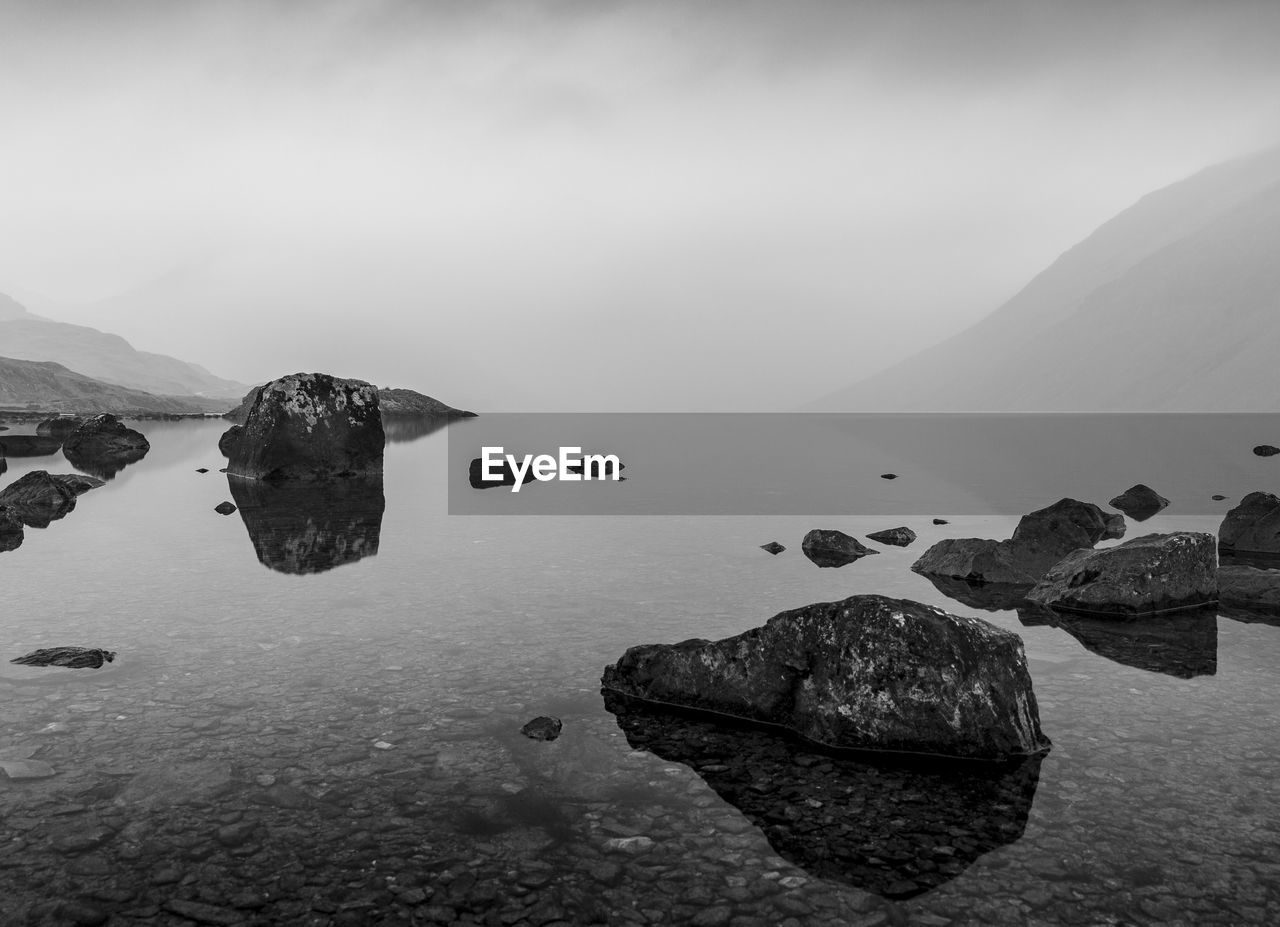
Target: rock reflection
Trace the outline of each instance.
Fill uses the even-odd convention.
[[[1076,639],[1089,651],[1119,664],[1185,679],[1203,675],[1215,675],[1217,667],[1217,606],[1157,617],[1121,620],[1060,613],[1032,606],[1018,609],[1019,619],[1024,626],[1048,625],[1061,629]]]
[[[403,443],[415,441],[434,433],[447,426],[453,419],[442,416],[389,415],[384,413],[382,418],[385,437],[388,443]]]
[[[143,459],[147,453],[146,449],[111,454],[86,452],[64,449],[63,453],[68,462],[79,471],[104,480],[111,480],[126,467]]]
[[[271,569],[288,574],[308,574],[322,572],[377,554],[385,505],[382,476],[374,476],[327,481],[318,483],[275,485],[228,476],[229,488],[261,563]]]
[[[62,436],[0,434],[0,457],[29,457],[48,456],[54,454],[61,449],[64,440]]]
[[[968,607],[991,612],[1015,610],[1026,603],[1025,596],[1032,586],[997,583],[982,584],[978,583],[970,583],[962,579],[931,574],[920,574],[930,581],[938,591],[947,597]]]
[[[982,855],[1021,838],[1037,787],[1041,758],[1035,757],[1010,765],[918,758],[909,760],[819,755],[793,739],[757,730],[718,724],[682,714],[659,711],[607,691],[604,701],[633,747],[691,767],[718,794],[760,828],[779,856],[821,878],[838,880],[888,898],[911,898],[955,878]]]

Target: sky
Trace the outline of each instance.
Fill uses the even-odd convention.
[[[508,2],[79,0],[0,1],[0,289],[46,315],[125,335],[137,348],[175,355],[249,384],[299,370],[319,370],[424,391],[454,405],[483,410],[772,410],[789,408],[852,382],[963,328],[1002,303],[1062,252],[1143,195],[1214,163],[1280,143],[1280,3],[1221,0],[777,2],[750,0]]]

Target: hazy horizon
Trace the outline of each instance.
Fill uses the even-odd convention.
[[[9,129],[0,159],[10,183],[0,232],[0,291],[53,318],[124,335],[139,349],[170,354],[247,383],[298,370],[319,370],[427,392],[455,405],[480,409],[786,409],[852,382],[960,330],[998,307],[1065,250],[1144,195],[1209,166],[1280,142],[1280,68],[1272,49],[1280,8],[1269,3],[533,3],[343,3],[11,3],[0,9],[0,116]]]

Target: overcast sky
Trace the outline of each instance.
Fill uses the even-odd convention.
[[[271,2],[76,2],[0,0],[0,289],[57,318],[124,334],[139,348],[173,354],[249,383],[296,370],[322,370],[425,391],[454,404],[481,409],[772,409],[789,407],[848,383],[990,312],[1055,257],[1136,198],[1214,162],[1280,143],[1280,3],[1204,2],[749,2]]]

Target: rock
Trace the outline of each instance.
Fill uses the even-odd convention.
[[[1216,546],[1212,534],[1176,532],[1139,537],[1109,549],[1076,551],[1054,566],[1027,596],[1029,601],[1066,611],[1114,615],[1143,615],[1207,605],[1218,601],[1218,591]]]
[[[0,552],[5,552],[15,550],[23,543],[25,537],[23,524],[18,515],[6,507],[0,507]]]
[[[1002,759],[1045,752],[1051,744],[1040,728],[1037,706],[1020,637],[979,619],[956,616],[919,603],[868,594],[780,613],[763,626],[720,641],[691,640],[678,644],[632,646],[617,663],[604,670],[603,687],[631,698],[785,728],[812,742],[836,748],[927,753],[969,758]]]
[[[894,480],[898,478],[897,474],[891,473],[884,473],[886,474],[881,474],[881,478],[887,480]]]
[[[85,422],[77,416],[57,416],[41,422],[37,425],[37,435],[64,439],[74,432]]]
[[[1215,494],[1210,498],[1214,501],[1223,501],[1228,498],[1224,495],[1219,494]]]
[[[870,539],[888,545],[902,547],[908,546],[917,539],[916,533],[908,527],[897,527],[876,532],[866,535]]]
[[[209,472],[209,468],[200,467],[202,468],[197,468],[195,472],[202,474]]]
[[[1029,587],[1026,583],[1017,584],[997,583],[973,583],[951,577],[927,573],[923,574],[936,589],[944,595],[970,608],[987,611],[1008,611],[1015,610],[1025,604],[1025,596]]]
[[[911,566],[916,573],[962,580],[968,583],[996,583],[1010,585],[1028,585],[1036,583],[1052,565],[1074,550],[1093,547],[1099,540],[1121,537],[1124,532],[1123,516],[1104,512],[1096,505],[1066,498],[1023,516],[1008,541],[971,538],[945,539],[934,544]]]
[[[55,769],[49,764],[40,760],[8,759],[0,758],[0,770],[3,770],[9,779],[16,780],[48,778],[56,774]]]
[[[25,457],[48,456],[57,453],[63,446],[63,439],[59,437],[32,435],[6,435],[0,437],[0,457]]]
[[[1110,500],[1109,504],[1120,510],[1125,514],[1137,521],[1144,521],[1169,505],[1169,500],[1161,496],[1148,486],[1144,484],[1137,484],[1120,495]]]
[[[1045,625],[1058,628],[1076,639],[1088,650],[1114,662],[1184,679],[1216,674],[1218,608],[1213,606],[1121,621],[1108,617],[1056,612],[1049,608],[1031,606],[1017,609],[1019,620],[1026,626]]]
[[[772,541],[760,546],[762,547],[760,548],[773,555],[777,555],[786,550],[785,546],[776,541]]]
[[[299,373],[276,380],[259,389],[239,438],[222,437],[229,448],[228,475],[269,482],[322,480],[335,477],[381,475],[385,441],[376,389],[366,382],[323,375]]]
[[[1242,608],[1280,611],[1280,570],[1264,569],[1249,565],[1225,563],[1218,568],[1219,599],[1224,604]]]
[[[237,506],[229,501],[224,501],[215,506],[214,511],[219,514],[226,516],[235,513],[237,510]]]
[[[1253,453],[1260,457],[1271,457],[1280,454],[1280,448],[1270,445],[1264,445],[1253,447]]]
[[[932,523],[937,526],[949,524],[948,520],[940,518],[933,518]]]
[[[547,741],[552,741],[558,738],[562,730],[562,722],[557,718],[545,716],[540,716],[526,723],[520,730],[523,735],[534,740]]]
[[[1,456],[0,457],[0,475],[2,475],[6,472],[8,468],[7,459]]]
[[[381,414],[385,418],[407,423],[413,420],[436,420],[443,424],[452,419],[476,417],[476,413],[452,407],[434,398],[409,389],[382,387],[377,389]],[[223,417],[240,424],[245,422],[256,398],[259,388],[253,388],[238,405]]]
[[[806,534],[802,541],[802,552],[813,562],[820,567],[840,567],[866,556],[880,553],[875,550],[867,548],[856,539],[838,530],[830,529],[813,529]]]
[[[230,457],[243,435],[245,429],[240,425],[236,424],[231,426],[219,439],[218,448],[224,457]],[[220,472],[226,472],[225,467]]]
[[[11,659],[9,663],[36,666],[54,666],[77,669],[82,668],[100,669],[105,663],[113,662],[117,654],[103,649],[75,647],[57,647],[36,650],[22,657]]]
[[[74,467],[104,479],[111,479],[123,468],[143,458],[149,450],[150,444],[141,433],[126,426],[115,416],[109,413],[102,413],[91,418],[79,426],[66,440],[63,446],[63,454]]]
[[[1280,554],[1280,498],[1273,494],[1259,491],[1247,494],[1237,506],[1228,511],[1219,529],[1218,540],[1220,550],[1225,554]]]
[[[490,474],[495,473],[501,474],[495,478],[486,478],[484,474],[484,463],[482,458],[477,457],[471,460],[469,467],[469,482],[471,487],[475,489],[492,488],[506,486],[514,486],[517,480],[515,470],[505,458],[499,465],[489,467]],[[531,466],[524,473],[521,485],[527,484],[536,480]]]
[[[28,527],[43,528],[74,510],[79,489],[81,484],[69,478],[52,475],[43,470],[29,472],[0,491],[0,505],[10,513],[11,518],[15,518]]]

